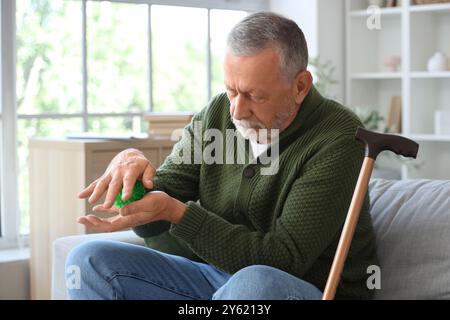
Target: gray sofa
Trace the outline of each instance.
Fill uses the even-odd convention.
[[[376,233],[381,275],[381,288],[376,290],[375,299],[450,299],[450,181],[428,180],[411,180],[399,181],[393,180],[373,179],[370,183],[369,190],[371,198],[371,213]],[[143,241],[130,231],[107,234],[98,234],[64,237],[55,241],[53,254],[52,299],[65,299],[64,261],[70,249],[79,243],[93,239],[109,239],[143,245]]]

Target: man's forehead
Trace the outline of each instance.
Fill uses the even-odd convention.
[[[265,92],[264,88],[260,88],[260,87],[257,82],[249,83],[244,83],[240,82],[235,84],[229,83],[225,80],[225,85],[228,90],[238,90],[242,92],[251,93],[259,93],[261,94]]]
[[[249,88],[247,89],[258,89],[258,84],[262,85],[266,82],[278,81],[280,73],[279,63],[276,56],[269,52],[265,52],[254,55],[246,56],[233,55],[231,52],[226,57],[224,63],[224,68],[225,84],[233,86],[237,80],[242,85]]]
[[[253,53],[244,54],[240,53],[236,53],[228,47],[227,52],[226,50],[225,60],[233,61],[246,62],[250,62],[260,60],[265,61],[276,62],[280,62],[280,56],[278,50],[274,47],[268,47],[263,49],[257,50]]]

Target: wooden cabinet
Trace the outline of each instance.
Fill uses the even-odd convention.
[[[32,299],[49,299],[51,286],[52,244],[55,239],[65,236],[92,232],[76,222],[77,218],[87,214],[91,214],[93,205],[82,199],[78,199],[77,195],[83,188],[103,174],[107,166],[114,156],[121,151],[128,148],[136,148],[144,152],[147,158],[157,167],[161,164],[172,149],[174,141],[158,139],[111,141],[107,140],[72,140],[32,139],[29,144],[30,152],[29,162],[30,178],[30,249],[31,253],[30,262],[31,295]]]

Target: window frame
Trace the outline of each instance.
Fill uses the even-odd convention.
[[[146,112],[153,111],[153,82],[151,24],[151,13],[152,5],[161,5],[191,7],[207,9],[207,41],[205,45],[207,69],[207,99],[211,99],[211,83],[212,79],[211,70],[211,9],[236,10],[251,12],[269,10],[270,6],[269,0],[107,0],[114,3],[148,4],[148,62],[148,84],[149,104],[147,110],[139,113],[89,113],[87,101],[88,95],[87,40],[87,1],[103,1],[101,0],[76,0],[82,2],[82,18],[81,22],[82,42],[82,107],[80,113],[36,114],[17,114],[16,78],[16,0],[1,1],[0,14],[1,55],[0,68],[1,72],[0,97],[0,126],[1,130],[0,145],[0,249],[19,247],[28,244],[28,235],[20,235],[19,229],[20,212],[18,182],[18,169],[17,128],[19,120],[28,119],[56,119],[81,118],[83,125],[82,131],[87,131],[89,119],[97,117],[116,117],[141,116]]]
[[[15,14],[16,10],[15,1],[1,1],[1,24],[0,28],[1,40],[1,84],[0,88],[1,104],[1,147],[1,155],[0,159],[1,163],[0,179],[1,203],[0,211],[1,227],[0,248],[9,248],[15,246],[18,241],[19,212],[18,189],[18,181],[17,177],[18,169],[18,164],[16,143],[17,139],[16,134],[17,119],[16,108],[16,69],[15,65],[16,61],[15,38]]]

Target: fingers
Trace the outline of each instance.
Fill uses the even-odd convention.
[[[95,203],[104,193],[108,188],[108,185],[111,180],[111,176],[107,175],[107,176],[100,178],[97,183],[91,196],[90,196],[88,201],[91,203]]]
[[[125,229],[131,227],[135,226],[136,222],[129,218],[123,217],[119,215],[113,217],[107,218],[100,218],[94,215],[89,215],[81,217],[76,220],[82,224],[89,228],[102,232],[111,232]],[[136,220],[138,219],[133,219]]]
[[[156,173],[156,171],[152,164],[149,162],[146,167],[143,174],[142,179],[143,184],[145,188],[150,189],[152,189],[154,185],[153,182],[154,177]]]
[[[122,186],[122,200],[126,201],[131,197],[134,186],[137,179],[142,176],[144,188],[151,189],[153,188],[153,179],[156,173],[154,166],[146,158],[141,155],[134,155],[130,152],[129,156],[124,155],[114,158],[103,176],[92,183],[86,188],[79,193],[78,197],[83,199],[89,197],[88,201],[93,204],[100,199],[105,192],[107,192],[104,204],[104,208],[107,209],[112,206]]]
[[[96,220],[90,219],[89,220],[88,216],[82,216],[77,219],[77,222],[84,225],[89,228],[94,229],[98,231],[102,231],[98,229],[97,230],[98,223]]]
[[[140,201],[133,202],[119,209],[119,214],[122,216],[126,216],[139,212],[144,211],[140,209],[140,206],[138,202],[142,201],[143,200],[138,200]]]
[[[137,175],[133,174],[127,174],[123,179],[122,199],[124,201],[128,200],[132,195],[132,192],[137,179]]]
[[[111,207],[114,203],[116,198],[119,193],[122,186],[122,182],[120,177],[118,176],[120,175],[115,175],[112,179],[108,186],[108,190],[106,196],[103,206],[104,210],[111,208]]]
[[[96,231],[105,232],[112,232],[118,230],[122,228],[118,228],[117,224],[113,225],[109,219],[111,218],[105,218],[107,219],[100,218],[94,215],[89,215],[78,218],[78,222],[85,225],[85,226],[96,230]]]
[[[96,216],[91,214],[86,216],[78,217],[77,222],[82,224],[89,228],[93,229],[100,232],[111,232],[115,231],[122,230],[151,222],[155,219],[155,215],[150,215],[146,212],[138,212],[129,216],[123,216],[119,214],[112,217],[106,218],[100,218]],[[113,207],[113,208],[105,211],[109,212],[113,212],[117,213],[119,211],[117,207]],[[102,210],[102,205],[97,206]]]
[[[163,192],[156,191],[150,192],[146,194],[143,198],[137,201],[129,203],[118,211],[121,216],[127,216],[134,215],[138,213],[145,213],[150,216],[151,215],[155,215],[159,213],[160,209],[166,207],[166,201],[170,201],[170,197],[166,196],[168,195]]]
[[[132,202],[119,209],[119,214],[123,216],[127,216],[135,214],[141,212],[147,212],[152,210],[152,207],[150,198],[152,198],[152,193],[147,193],[143,198],[137,201]]]
[[[81,200],[82,199],[86,198],[91,195],[95,187],[98,180],[96,180],[93,182],[87,187],[78,194],[78,196]]]
[[[115,206],[113,206],[109,208],[105,208],[104,204],[102,204],[94,206],[92,210],[95,212],[100,212],[117,213],[115,214],[119,213],[119,208],[118,208]]]

